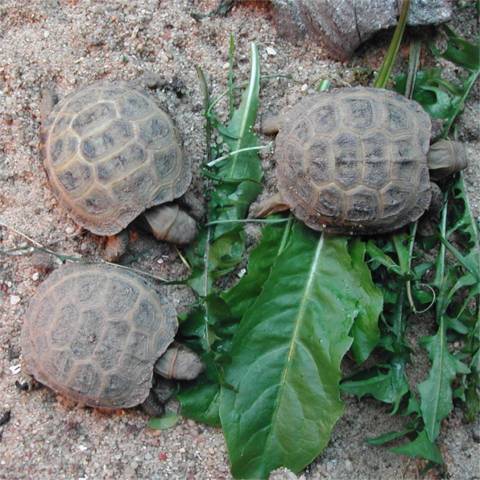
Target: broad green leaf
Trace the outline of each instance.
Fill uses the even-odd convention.
[[[350,332],[353,337],[352,352],[357,363],[361,363],[365,361],[378,343],[380,336],[380,332],[378,326],[378,318],[382,310],[383,304],[383,297],[381,292],[373,283],[370,272],[365,261],[365,255],[366,247],[363,241],[356,239],[351,244],[350,251],[352,262],[352,266],[355,270],[358,277],[362,279],[363,288],[358,292],[363,296],[359,298],[359,313]]]
[[[232,288],[222,293],[222,297],[228,304],[232,313],[236,318],[240,319],[251,305],[256,299],[270,273],[272,266],[284,248],[290,232],[293,219],[290,217],[289,221],[282,225],[268,225],[263,228],[261,240],[251,253],[249,258],[249,262],[246,275]]]
[[[181,411],[182,415],[203,423],[214,426],[220,426],[219,409],[220,387],[219,383],[200,383],[192,387],[184,390],[176,396],[181,404]]]
[[[171,428],[179,422],[180,418],[178,415],[172,412],[167,412],[164,416],[160,417],[154,417],[150,419],[147,426],[150,428],[155,429],[163,430]]]
[[[425,431],[421,431],[414,440],[410,442],[397,447],[390,448],[390,451],[395,453],[417,458],[424,458],[441,465],[443,462],[442,456],[440,451],[436,445],[430,441]]]
[[[273,469],[282,466],[298,472],[314,459],[327,444],[334,424],[343,412],[343,405],[339,396],[340,364],[352,341],[349,333],[360,310],[359,299],[365,298],[365,289],[373,288],[369,277],[361,274],[354,268],[347,247],[347,239],[316,234],[296,221],[287,244],[272,266],[270,274],[256,300],[247,310],[234,337],[231,352],[231,363],[225,368],[225,379],[233,388],[222,388],[220,404],[220,417],[226,439],[234,476],[240,478],[266,478]]]
[[[341,390],[347,393],[358,396],[360,398],[366,395],[370,395],[383,402],[393,404],[393,409],[392,414],[396,412],[402,399],[409,389],[405,374],[404,366],[399,364],[397,368],[390,368],[385,374],[376,368],[370,372],[366,372],[362,374],[360,379],[347,380],[341,383]]]
[[[462,373],[469,373],[469,368],[463,363],[453,356],[448,350],[445,328],[441,325],[436,335],[424,338],[423,343],[429,354],[432,365],[427,379],[418,386],[421,402],[421,411],[425,426],[425,431],[432,443],[437,437],[439,433],[441,421],[446,418],[453,408],[452,397],[452,390],[451,385],[457,374]]]

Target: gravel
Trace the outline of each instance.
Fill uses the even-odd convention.
[[[207,12],[215,7],[218,1],[163,0],[107,1],[51,0],[1,0],[0,5],[0,221],[11,228],[0,230],[1,250],[30,246],[15,230],[64,255],[81,255],[93,261],[98,258],[102,240],[78,228],[56,201],[48,185],[38,150],[41,90],[53,86],[61,97],[82,85],[101,79],[135,79],[150,72],[163,78],[153,95],[172,113],[183,136],[186,155],[191,156],[195,169],[192,191],[199,194],[203,189],[198,167],[205,153],[201,111],[202,103],[194,66],[201,65],[210,77],[216,95],[226,88],[229,33],[233,32],[236,40],[238,81],[247,79],[249,43],[255,40],[260,46],[263,74],[291,74],[295,80],[280,78],[264,83],[260,117],[290,105],[313,90],[319,80],[329,78],[335,87],[372,82],[368,67],[378,69],[389,36],[379,36],[346,65],[331,60],[321,46],[305,42],[294,46],[278,36],[272,22],[272,14],[267,2],[240,2],[226,18],[208,18],[198,22],[191,17],[191,12]],[[221,431],[185,419],[169,430],[156,431],[146,428],[147,417],[136,409],[108,415],[70,405],[45,387],[25,391],[18,340],[25,310],[38,285],[60,261],[39,251],[29,255],[25,250],[14,256],[0,255],[0,417],[11,416],[0,427],[0,479],[111,479],[127,478],[170,479],[230,479],[228,459]],[[297,478],[308,479],[336,479],[419,478],[424,462],[395,455],[386,449],[372,448],[364,439],[402,427],[403,419],[390,416],[388,410],[372,400],[357,401],[347,398],[345,416],[338,422],[327,450]],[[462,412],[456,409],[444,423],[440,440],[446,461],[445,478],[464,480],[478,475],[478,422],[474,430],[462,422]],[[128,258],[131,266],[165,278],[180,278],[188,274],[175,249],[133,230],[133,242]],[[459,123],[459,137],[466,142],[471,164],[465,176],[475,214],[479,214],[480,200],[478,187],[480,177],[478,111],[478,85],[466,106],[465,116]],[[456,11],[455,22],[462,33],[472,35],[476,30],[474,9]],[[193,297],[184,287],[165,288],[180,312],[184,310]],[[266,191],[274,190],[272,156],[265,153]],[[271,476],[277,479],[297,479],[293,473],[280,469]],[[431,471],[426,478],[438,478]]]

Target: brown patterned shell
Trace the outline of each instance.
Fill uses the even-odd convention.
[[[42,127],[42,148],[46,170],[54,192],[61,203],[71,214],[76,222],[97,235],[113,235],[124,229],[128,224],[147,208],[174,200],[184,194],[191,182],[191,169],[189,160],[184,157],[178,132],[169,116],[158,107],[151,97],[124,84],[99,83],[79,90],[66,97],[57,104]]]
[[[358,87],[334,90],[305,98],[288,113],[278,134],[276,144],[277,175],[279,191],[296,216],[313,229],[346,234],[371,234],[391,231],[417,219],[429,207],[431,195],[426,157],[431,133],[431,121],[419,104],[393,92],[380,89]]]
[[[172,342],[178,327],[175,308],[159,296],[153,287],[143,279],[127,271],[106,265],[82,265],[74,264],[61,267],[50,275],[40,286],[28,309],[22,331],[22,351],[26,368],[37,380],[63,395],[83,405],[107,408],[125,408],[140,404],[148,396],[152,383],[153,365]]]

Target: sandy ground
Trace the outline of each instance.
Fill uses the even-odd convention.
[[[276,111],[310,92],[320,79],[329,78],[336,87],[369,82],[363,66],[378,68],[385,50],[385,37],[381,36],[345,66],[331,60],[320,46],[308,41],[296,47],[278,37],[265,2],[248,2],[250,7],[236,6],[227,18],[213,18],[197,22],[189,14],[194,11],[209,11],[217,2],[181,0],[110,1],[54,0],[32,1],[0,0],[0,220],[59,252],[96,259],[102,243],[89,233],[77,228],[52,195],[39,157],[38,142],[40,92],[43,88],[54,87],[61,97],[81,85],[100,79],[134,79],[149,71],[164,78],[163,86],[153,94],[172,112],[183,136],[186,152],[198,168],[204,154],[200,96],[194,66],[201,65],[208,74],[217,94],[225,88],[229,32],[234,32],[237,45],[239,78],[247,78],[249,42],[259,42],[263,74],[292,74],[295,81],[280,79],[264,83],[261,114]],[[0,255],[0,417],[10,410],[11,420],[0,428],[0,478],[76,479],[139,478],[230,479],[227,454],[221,431],[185,420],[170,430],[158,432],[146,428],[147,417],[135,409],[111,417],[92,410],[68,407],[46,388],[24,393],[15,386],[20,363],[19,334],[27,304],[48,270],[55,266],[51,258],[36,254],[11,257]],[[390,417],[387,409],[372,401],[347,399],[346,413],[335,429],[330,446],[299,478],[312,479],[387,479],[419,478],[422,463],[365,445],[364,439],[398,428],[402,420]],[[472,480],[480,478],[478,459],[479,430],[462,422],[462,412],[457,408],[445,424],[440,438],[446,463],[443,478]],[[187,274],[174,248],[141,236],[127,258],[132,266],[163,277],[174,278]],[[476,216],[479,211],[479,152],[478,85],[459,124],[459,137],[466,142],[471,162],[466,178]],[[466,36],[475,33],[474,8],[458,13],[455,23]],[[25,245],[23,238],[4,228],[0,232],[2,250]],[[184,289],[171,287],[166,291],[181,310],[191,297]],[[267,189],[274,188],[271,155],[264,156]],[[201,193],[202,182],[196,168],[192,189]],[[276,472],[274,478],[297,478],[288,472]],[[439,473],[429,473],[430,478],[440,478]]]

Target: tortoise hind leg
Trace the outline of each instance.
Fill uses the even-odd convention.
[[[150,230],[157,240],[162,240],[178,244],[188,244],[195,238],[197,231],[195,220],[185,212],[176,204],[169,204],[155,207],[147,211],[144,215],[144,219]]]

